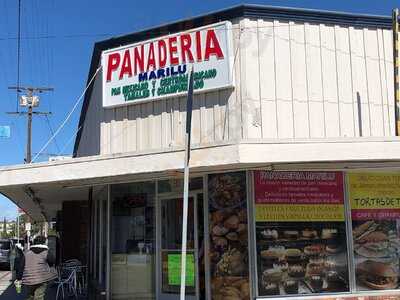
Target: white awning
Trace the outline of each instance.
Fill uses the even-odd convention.
[[[41,219],[44,214],[49,219],[55,216],[56,211],[61,209],[62,201],[87,200],[89,187],[95,185],[123,182],[165,177],[180,176],[176,171],[182,170],[184,155],[182,148],[174,151],[146,153],[132,153],[86,157],[60,161],[20,165],[0,168],[0,192],[6,196],[28,213],[35,219]],[[325,169],[391,169],[400,170],[400,140],[365,139],[330,141],[309,141],[299,142],[287,141],[266,143],[266,141],[257,141],[235,144],[224,144],[193,149],[191,157],[191,174],[215,171],[254,168],[267,168],[276,170]]]

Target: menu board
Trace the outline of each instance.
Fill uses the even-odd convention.
[[[209,251],[210,263],[211,292],[212,298],[217,300],[224,299],[250,300],[249,276],[248,253],[248,236],[246,182],[246,172],[234,172],[236,173],[214,174],[208,176],[209,223],[210,241],[210,247]]]
[[[356,281],[358,290],[379,290],[394,289],[398,288],[399,266],[400,232],[400,173],[377,173],[351,173],[348,175],[349,191],[349,195],[351,207],[354,251],[355,259]]]
[[[257,254],[258,296],[344,292],[349,291],[345,217],[344,210],[344,199],[343,176],[342,172],[289,172],[255,171],[254,178]]]
[[[182,257],[181,254],[168,254],[168,285],[181,285],[181,261]],[[195,273],[194,254],[186,254],[186,286],[195,287]]]

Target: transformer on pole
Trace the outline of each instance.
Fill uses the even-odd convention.
[[[47,91],[53,91],[53,88],[43,87],[30,87],[12,86],[8,89],[13,89],[20,93],[24,91],[26,92],[26,95],[20,96],[19,101],[19,105],[22,107],[27,107],[27,111],[22,111],[10,112],[7,114],[23,115],[27,115],[27,137],[26,152],[25,163],[31,163],[32,157],[32,117],[34,114],[39,115],[48,115],[52,112],[42,112],[34,111],[33,108],[38,107],[40,103],[40,98],[33,93],[41,93]]]

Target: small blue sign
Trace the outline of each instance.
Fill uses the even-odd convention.
[[[0,126],[0,138],[10,138],[10,126]]]

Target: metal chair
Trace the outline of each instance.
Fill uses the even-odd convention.
[[[65,297],[65,292],[66,290],[73,295],[76,299],[78,298],[77,294],[76,283],[76,270],[72,269],[66,269],[60,268],[58,278],[54,283],[57,285],[56,300],[58,300],[58,297],[61,289],[62,297],[63,300]]]
[[[75,270],[76,274],[75,283],[76,288],[79,294],[82,294],[85,289],[86,291],[86,273],[85,275],[86,270],[86,266],[83,266],[82,264],[79,260],[75,259],[65,261],[61,266],[65,269],[71,269]]]

